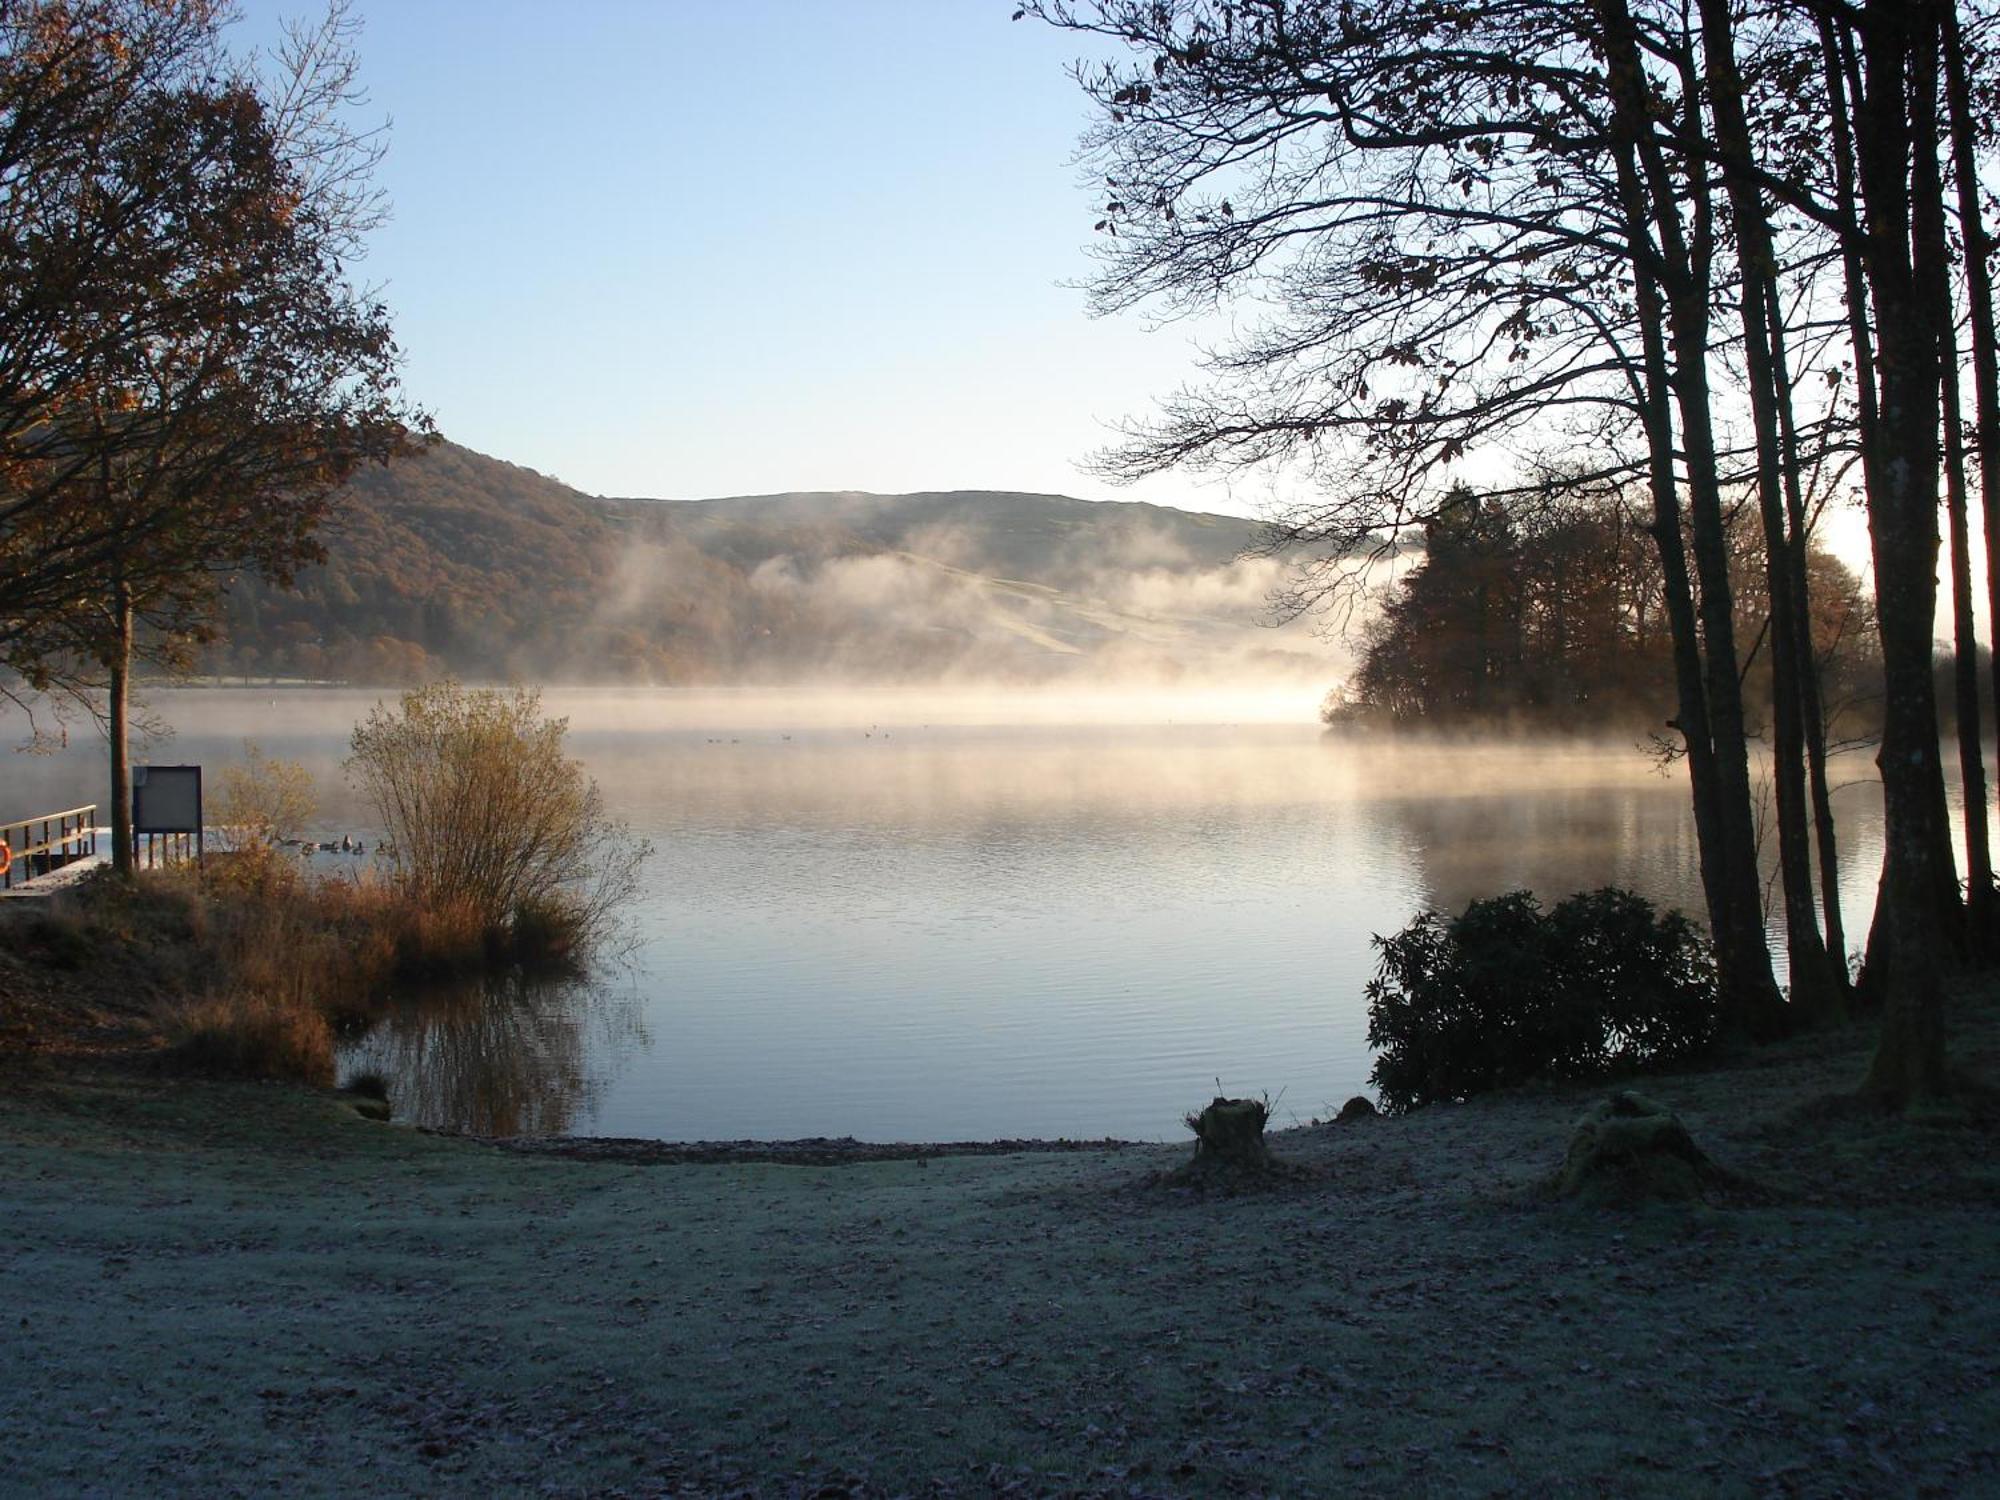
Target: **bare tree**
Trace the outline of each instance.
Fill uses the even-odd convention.
[[[1941,393],[1938,270],[1945,264],[1940,92],[1970,111],[1955,7],[1946,0],[1692,0],[1492,0],[1492,4],[1034,0],[1022,12],[1117,43],[1138,60],[1079,73],[1101,112],[1084,152],[1106,175],[1103,267],[1092,287],[1097,311],[1259,306],[1267,315],[1213,357],[1214,384],[1174,395],[1102,465],[1122,477],[1180,464],[1293,463],[1328,487],[1327,499],[1281,518],[1275,540],[1320,548],[1291,602],[1307,606],[1346,579],[1358,548],[1434,517],[1468,451],[1538,446],[1583,484],[1647,480],[1677,679],[1710,920],[1738,1027],[1757,1035],[1777,1024],[1757,892],[1740,649],[1733,639],[1727,515],[1746,494],[1763,521],[1782,872],[1795,998],[1822,1010],[1839,997],[1841,944],[1822,708],[1811,647],[1806,472],[1858,458],[1868,506],[1883,650],[1887,851],[1869,963],[1891,994],[1873,1083],[1898,1098],[1943,1086],[1938,954],[1958,952],[1963,936],[1929,669],[1938,541]],[[1967,258],[1983,456],[2000,442],[1990,282],[1976,191],[1978,134],[1968,123],[1953,134]],[[1828,379],[1816,412],[1804,413],[1799,349]],[[1816,836],[1829,942],[1819,934],[1810,860]]]
[[[1724,516],[1726,450],[1712,420],[1710,382],[1717,225],[1707,160],[1675,155],[1654,125],[1655,111],[1696,111],[1691,42],[1640,22],[1622,2],[1456,6],[1386,0],[1364,5],[1130,3],[1028,5],[1028,13],[1132,47],[1140,61],[1082,74],[1102,114],[1085,151],[1106,173],[1103,268],[1091,290],[1101,313],[1152,303],[1180,313],[1252,298],[1271,314],[1214,357],[1215,384],[1177,394],[1103,461],[1107,473],[1130,477],[1178,464],[1294,463],[1326,485],[1326,499],[1279,518],[1277,544],[1313,550],[1291,603],[1307,608],[1343,582],[1358,549],[1436,516],[1468,453],[1508,443],[1547,454],[1517,485],[1481,485],[1502,503],[1539,492],[1548,472],[1569,472],[1580,487],[1647,481],[1680,690],[1674,725],[1687,749],[1709,913],[1736,1026],[1763,1035],[1781,1022],[1763,930]],[[1646,62],[1663,56],[1678,69],[1665,96]]]

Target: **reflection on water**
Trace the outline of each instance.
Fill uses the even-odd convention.
[[[1699,914],[1701,901],[1684,771],[1663,775],[1632,745],[1356,743],[1324,738],[1302,704],[1275,719],[1252,693],[1219,705],[1194,703],[919,694],[679,693],[549,693],[610,806],[656,846],[631,918],[636,947],[612,994],[509,984],[413,1006],[370,1036],[347,1066],[379,1068],[414,1118],[491,1133],[569,1132],[688,1139],[840,1135],[909,1140],[1020,1136],[1175,1138],[1182,1113],[1216,1091],[1281,1094],[1280,1121],[1320,1114],[1366,1086],[1365,986],[1375,966],[1371,935],[1399,930],[1415,914],[1526,886],[1550,901],[1609,882]],[[222,765],[252,736],[272,755],[305,760],[322,779],[330,831],[375,836],[338,780],[348,732],[375,695],[345,691],[162,695],[158,707],[184,731],[161,758]],[[1860,756],[1837,776],[1848,931],[1864,933],[1880,851],[1879,795]],[[9,764],[5,799],[55,807],[94,797],[101,752],[87,745],[74,756]]]
[[[403,1002],[342,1054],[342,1079],[373,1073],[386,1080],[397,1119],[425,1126],[463,1130],[482,1135],[567,1135],[591,1103],[608,1066],[647,1044],[635,998],[580,979],[535,979],[514,972],[477,982],[438,986]]]

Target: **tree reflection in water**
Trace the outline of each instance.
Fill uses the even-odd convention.
[[[589,1109],[608,1072],[648,1041],[635,997],[580,978],[546,979],[512,973],[463,984],[435,987],[400,1002],[390,1014],[343,1051],[342,1078],[375,1072],[386,1081],[397,1121],[496,1136],[568,1134]]]

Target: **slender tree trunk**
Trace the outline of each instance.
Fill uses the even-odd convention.
[[[1699,629],[1688,570],[1673,456],[1674,442],[1664,330],[1664,301],[1650,264],[1641,259],[1634,267],[1642,346],[1644,424],[1648,439],[1652,514],[1648,531],[1660,560],[1663,608],[1667,616],[1677,692],[1677,711],[1671,726],[1681,734],[1688,762],[1704,896],[1712,934],[1724,929],[1729,921],[1727,884],[1722,875],[1719,789],[1715,772],[1699,649]],[[1621,145],[1617,151],[1619,183],[1627,202],[1628,229],[1643,232],[1643,219],[1635,221],[1634,204],[1644,199],[1631,148]]]
[[[1930,37],[1927,65],[1916,71],[1928,80],[1928,103],[1920,99],[1912,163],[1912,231],[1917,290],[1933,321],[1944,444],[1944,477],[1954,629],[1955,702],[1967,857],[1966,950],[1975,959],[1993,945],[1988,930],[1994,919],[1993,871],[1985,817],[1986,785],[1980,736],[1979,700],[1955,312],[1951,294],[1944,190],[1936,148],[1937,36]]]
[[[1941,826],[1943,798],[1932,668],[1937,556],[1938,390],[1936,343],[1913,268],[1909,162],[1912,149],[1934,151],[1934,108],[1939,30],[1936,0],[1868,0],[1861,35],[1865,81],[1855,131],[1860,180],[1867,216],[1865,254],[1879,361],[1879,403],[1867,497],[1885,685],[1883,741],[1879,758],[1885,801],[1885,867],[1880,897],[1890,944],[1882,1033],[1869,1077],[1870,1087],[1898,1103],[1935,1095],[1947,1088],[1939,950],[1956,935],[1937,888],[1938,850],[1950,861],[1949,826]]]
[[[1810,535],[1801,489],[1799,444],[1795,425],[1783,319],[1775,278],[1766,287],[1766,318],[1770,327],[1773,374],[1779,396],[1778,408],[1784,463],[1788,568],[1792,577],[1800,671],[1797,680],[1806,751],[1826,948],[1837,987],[1837,1009],[1844,1014],[1850,998],[1846,959],[1847,951],[1839,877],[1837,837],[1827,760],[1827,722],[1821,686],[1821,666],[1813,637],[1807,560]]]
[[[108,654],[109,686],[108,723],[110,758],[110,795],[113,867],[119,875],[130,878],[135,869],[129,748],[129,679],[133,637],[133,605],[130,587],[121,576],[113,582],[111,650]]]
[[[1811,1019],[1823,1018],[1838,1006],[1839,990],[1818,925],[1812,878],[1801,679],[1808,669],[1797,630],[1803,613],[1795,593],[1785,508],[1778,386],[1767,307],[1778,267],[1766,209],[1752,175],[1754,160],[1735,61],[1728,0],[1699,0],[1710,103],[1736,237],[1740,277],[1739,305],[1757,451],[1759,512],[1763,528],[1770,629],[1773,724],[1773,773],[1777,807],[1779,868],[1784,899],[1792,1003]]]
[[[1850,89],[1850,73],[1858,73],[1852,58],[1850,39],[1823,13],[1819,25],[1831,123],[1846,309],[1852,350],[1857,422],[1865,481],[1871,488],[1878,459],[1875,436],[1879,418],[1873,333],[1869,323],[1866,267],[1860,247],[1859,191],[1852,127],[1851,102],[1858,94],[1858,82]],[[1889,953],[1887,913],[1880,894],[1887,870],[1887,850],[1864,950],[1864,961],[1855,990],[1857,999],[1870,1009],[1881,1004]]]
[[[1730,954],[1724,973],[1730,993],[1728,1027],[1753,1039],[1767,1039],[1782,1032],[1787,1020],[1773,975],[1764,924],[1739,656],[1736,649],[1728,541],[1715,449],[1707,361],[1712,341],[1711,266],[1713,235],[1709,189],[1700,154],[1690,154],[1690,176],[1684,194],[1694,208],[1692,236],[1681,225],[1679,202],[1683,195],[1649,130],[1635,130],[1655,228],[1674,351],[1672,382],[1679,414],[1701,632],[1704,686],[1716,776],[1729,926],[1715,935],[1719,951]],[[1611,34],[1619,109],[1644,110],[1644,74],[1628,15],[1623,26]],[[1607,0],[1623,16],[1626,0]],[[1685,90],[1692,110],[1696,90]]]
[[[1687,745],[1704,890],[1731,1029],[1753,1036],[1771,1034],[1783,1020],[1763,927],[1726,558],[1707,409],[1707,277],[1682,236],[1676,198],[1655,148],[1648,148],[1650,98],[1626,0],[1596,0],[1613,104],[1612,137],[1626,231],[1633,253],[1645,372],[1645,408],[1654,501],[1652,533],[1660,554],[1679,693],[1679,727]],[[1678,406],[1688,467],[1699,607],[1691,590],[1681,532],[1673,440],[1672,406]],[[1669,325],[1676,345],[1671,364],[1663,339]]]
[[[1992,270],[1993,244],[1985,229],[1980,197],[1976,141],[1978,127],[1973,118],[1956,8],[1947,5],[1942,16],[1946,88],[1959,220],[1965,247],[1965,273],[1975,394],[1977,406],[1973,446],[1979,465],[1988,601],[1989,640],[1995,647],[1991,659],[1993,701],[2000,705],[2000,328],[1996,328]],[[1974,805],[1968,788],[1965,806],[1968,822],[1986,822],[1986,809]],[[1988,944],[2000,941],[1989,935],[2000,925],[2000,913],[1987,918]]]
[[[1948,282],[1941,264],[1934,271],[1920,259],[1938,329],[1944,440],[1944,471],[1954,632],[1954,703],[1961,781],[1966,860],[1968,950],[1975,961],[1989,961],[1994,949],[1995,889],[1986,815],[1986,783],[1980,732],[1981,728],[1963,436],[1955,327]],[[1944,238],[1941,220],[1935,231],[1940,255]]]
[[[1732,924],[1724,939],[1735,954],[1732,1026],[1757,1039],[1768,1039],[1784,1030],[1784,1019],[1772,969],[1764,926],[1746,727],[1733,625],[1733,599],[1728,580],[1728,547],[1708,409],[1709,390],[1705,370],[1695,370],[1684,357],[1677,367],[1678,402],[1689,465],[1689,510],[1702,630],[1705,684],[1722,815],[1723,853]],[[1676,324],[1678,342],[1684,350],[1691,323],[1700,325],[1705,340],[1707,321],[1705,309],[1697,318],[1684,300]]]

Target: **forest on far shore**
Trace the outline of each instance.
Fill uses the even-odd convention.
[[[1423,527],[1424,551],[1383,587],[1362,627],[1358,670],[1324,700],[1322,718],[1335,728],[1518,728],[1563,731],[1664,728],[1675,703],[1673,644],[1655,552],[1645,521],[1620,500],[1556,495],[1531,503],[1494,499],[1463,489]],[[1871,602],[1860,578],[1816,541],[1808,549],[1811,651],[1824,690],[1829,736],[1837,743],[1869,736],[1880,728],[1880,663]],[[1753,584],[1765,567],[1762,537],[1741,511],[1730,531],[1735,635],[1747,645],[1745,675],[1752,702],[1769,702],[1768,608]],[[1939,708],[1951,715],[1950,658],[1939,656]],[[1982,700],[1983,721],[1993,724],[1990,695]]]

